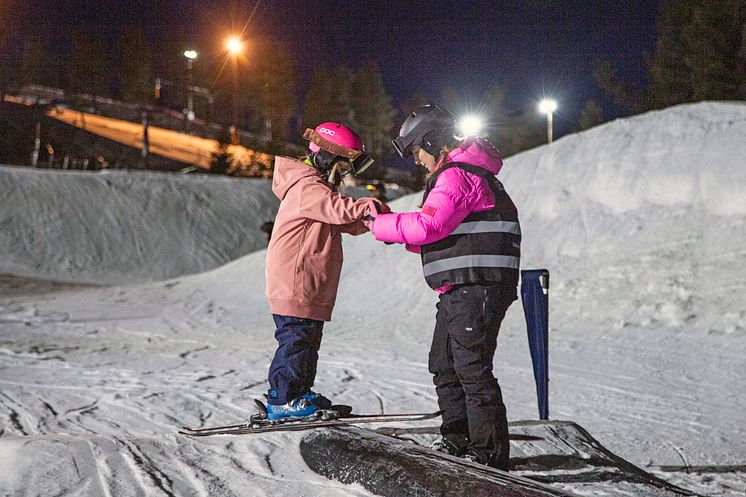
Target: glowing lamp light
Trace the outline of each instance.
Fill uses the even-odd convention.
[[[555,100],[545,99],[539,103],[539,109],[541,113],[547,114],[555,112],[557,108],[557,104]]]
[[[232,37],[227,40],[226,46],[229,52],[235,55],[241,53],[243,49],[243,43],[238,37]]]
[[[187,58],[191,60],[193,60],[197,58],[198,54],[195,50],[188,50],[184,52],[184,56]]]
[[[481,119],[476,116],[466,116],[459,122],[459,128],[464,136],[473,136],[479,133],[482,128],[482,123]]]
[[[547,115],[547,142],[552,144],[553,138],[553,113],[557,110],[557,105],[556,101],[548,99],[543,99],[539,104],[539,111]]]

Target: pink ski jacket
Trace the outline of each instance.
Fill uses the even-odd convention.
[[[470,213],[492,209],[495,205],[494,195],[485,179],[458,168],[451,168],[441,173],[420,212],[381,214],[376,217],[372,230],[376,239],[381,241],[407,244],[407,250],[419,253],[419,246],[435,242],[449,236],[455,229]],[[458,148],[454,149],[440,165],[453,162],[461,162],[480,167],[496,175],[502,167],[502,159],[498,151],[488,141],[477,138],[469,138],[461,143]],[[446,293],[450,287],[443,287],[436,290],[440,293]]]
[[[272,190],[281,202],[266,255],[266,292],[272,314],[330,321],[335,302],[343,259],[342,244],[342,232],[357,235],[364,234],[368,230],[360,220],[369,213],[370,197],[356,200],[342,196],[331,188],[312,167],[300,160],[278,156],[275,161]]]

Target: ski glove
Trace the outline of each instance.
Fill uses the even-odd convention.
[[[368,200],[368,214],[362,218],[363,222],[368,229],[373,233],[374,225],[375,220],[378,215],[384,213],[390,213],[391,211],[389,207],[386,204],[378,202],[374,200]]]

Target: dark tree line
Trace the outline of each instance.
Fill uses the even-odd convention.
[[[302,122],[304,127],[314,127],[325,121],[334,121],[344,123],[357,131],[363,139],[367,150],[377,161],[366,174],[378,178],[383,174],[382,166],[384,158],[392,152],[391,137],[396,112],[391,102],[391,98],[385,90],[379,68],[374,62],[368,62],[355,72],[343,66],[332,69],[322,67],[314,73],[303,103],[303,118]]]
[[[271,138],[276,143],[299,140],[301,130],[327,120],[340,121],[359,131],[378,164],[368,175],[379,176],[392,151],[390,140],[407,114],[424,103],[439,101],[459,111],[472,108],[487,118],[490,136],[506,156],[546,142],[544,117],[531,106],[511,107],[500,85],[493,85],[477,100],[453,87],[443,88],[439,95],[414,94],[396,109],[385,89],[378,66],[372,61],[358,68],[319,67],[306,90],[299,92],[296,64],[288,48],[269,39],[252,39],[247,42],[247,56],[235,60],[240,127]],[[214,107],[203,98],[194,98],[196,115],[209,117],[210,121],[231,124],[234,84],[231,61],[208,50],[198,58],[188,79],[183,50],[193,48],[183,34],[175,33],[155,50],[138,26],[124,27],[116,39],[104,39],[92,30],[78,29],[69,34],[69,51],[61,58],[52,56],[48,41],[41,36],[25,33],[23,41],[0,30],[0,90],[34,82],[96,97],[112,97],[139,104],[154,103],[154,81],[157,76],[169,81],[172,87],[165,88],[162,102],[176,109],[186,104],[186,83],[207,88],[214,98]],[[594,72],[598,84],[618,107],[637,112],[706,99],[746,99],[746,0],[662,0],[657,25],[657,40],[654,52],[647,57],[647,82],[643,85],[623,81],[610,61],[601,63]],[[599,100],[589,100],[581,112],[579,127],[584,130],[606,120]],[[264,144],[264,149],[273,152],[272,144]]]
[[[599,84],[618,105],[633,112],[639,112],[682,103],[706,100],[746,100],[746,0],[663,0],[660,10],[657,29],[658,33],[655,51],[648,59],[648,83],[644,87],[619,79],[611,62],[604,62],[596,69],[596,78]]]

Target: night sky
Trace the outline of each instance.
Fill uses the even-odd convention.
[[[141,23],[149,40],[157,46],[166,33],[176,30],[200,44],[221,43],[232,25],[249,39],[256,34],[287,43],[296,57],[302,90],[318,64],[332,66],[342,63],[354,69],[371,59],[379,64],[387,90],[397,106],[417,92],[436,99],[444,86],[456,87],[474,106],[487,88],[496,82],[505,90],[508,107],[513,111],[533,105],[545,94],[560,102],[554,119],[559,133],[574,129],[587,98],[602,98],[591,73],[600,60],[610,59],[625,78],[642,83],[645,77],[645,56],[654,50],[658,0],[602,1],[400,1],[396,2],[319,0],[303,1],[256,1],[178,0],[166,1],[114,0],[80,1],[0,0],[12,20],[4,25],[16,31],[40,29],[59,42],[52,44],[62,50],[67,33],[79,23],[97,30],[113,40],[124,25]],[[602,99],[608,118],[621,112]]]

